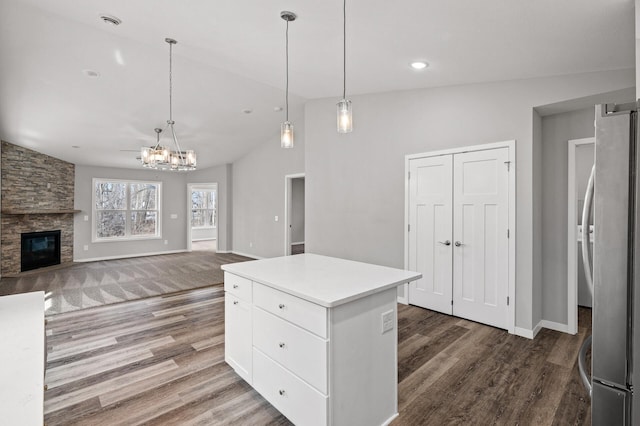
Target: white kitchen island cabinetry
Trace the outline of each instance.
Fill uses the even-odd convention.
[[[386,425],[397,416],[397,286],[420,278],[419,273],[311,254],[277,258],[223,265],[225,273],[225,360],[267,400],[294,423],[300,425]],[[243,302],[247,310],[241,310]]]

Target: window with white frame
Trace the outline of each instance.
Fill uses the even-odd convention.
[[[216,191],[213,189],[207,190],[193,189],[191,195],[192,210],[191,215],[191,224],[192,228],[216,228]]]
[[[160,206],[161,182],[127,181],[108,179],[93,179],[94,189],[93,217],[94,221],[94,241],[108,241],[122,239],[139,239],[160,237]]]

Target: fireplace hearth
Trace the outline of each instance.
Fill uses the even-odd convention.
[[[56,230],[52,231],[38,232],[21,233],[21,272],[37,269],[48,266],[57,265],[61,263],[61,252],[60,248],[61,230]]]

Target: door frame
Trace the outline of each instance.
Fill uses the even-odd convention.
[[[284,197],[285,201],[284,212],[284,255],[287,256],[291,255],[291,230],[289,226],[289,219],[292,213],[291,211],[292,207],[292,180],[298,178],[305,178],[305,173],[297,173],[285,175],[285,186]],[[306,192],[306,178],[305,180],[305,194]]]
[[[429,157],[503,148],[508,148],[508,153],[510,172],[508,176],[509,195],[508,206],[508,228],[510,233],[508,244],[508,292],[507,319],[507,331],[511,334],[515,334],[515,310],[516,254],[516,242],[517,238],[516,225],[516,139],[497,142],[421,153],[405,155],[405,169],[404,178],[405,182],[404,243],[404,268],[408,270],[409,260],[409,213],[410,209],[409,202],[409,164],[410,160]],[[398,286],[398,303],[408,304],[409,283]]]
[[[216,247],[216,251],[220,250],[219,241],[219,201],[218,182],[213,182],[211,183],[187,183],[187,210],[186,216],[187,238],[187,252],[191,252],[192,250],[191,212],[192,208],[191,201],[191,194],[194,189],[215,190],[215,201],[216,211],[215,215],[216,223],[215,231]]]
[[[575,171],[576,173],[576,150],[578,146],[590,144],[595,144],[595,137],[590,137],[578,139],[568,140],[568,190],[567,227],[568,227],[567,238],[567,333],[574,335],[578,333],[578,311],[577,307],[578,299],[578,277],[577,268],[578,264],[577,225],[577,206],[575,194],[576,190]]]

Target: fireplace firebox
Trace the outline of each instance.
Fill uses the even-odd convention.
[[[61,230],[56,230],[52,231],[21,233],[21,271],[27,271],[48,266],[56,265],[61,263],[61,250],[60,248]]]

